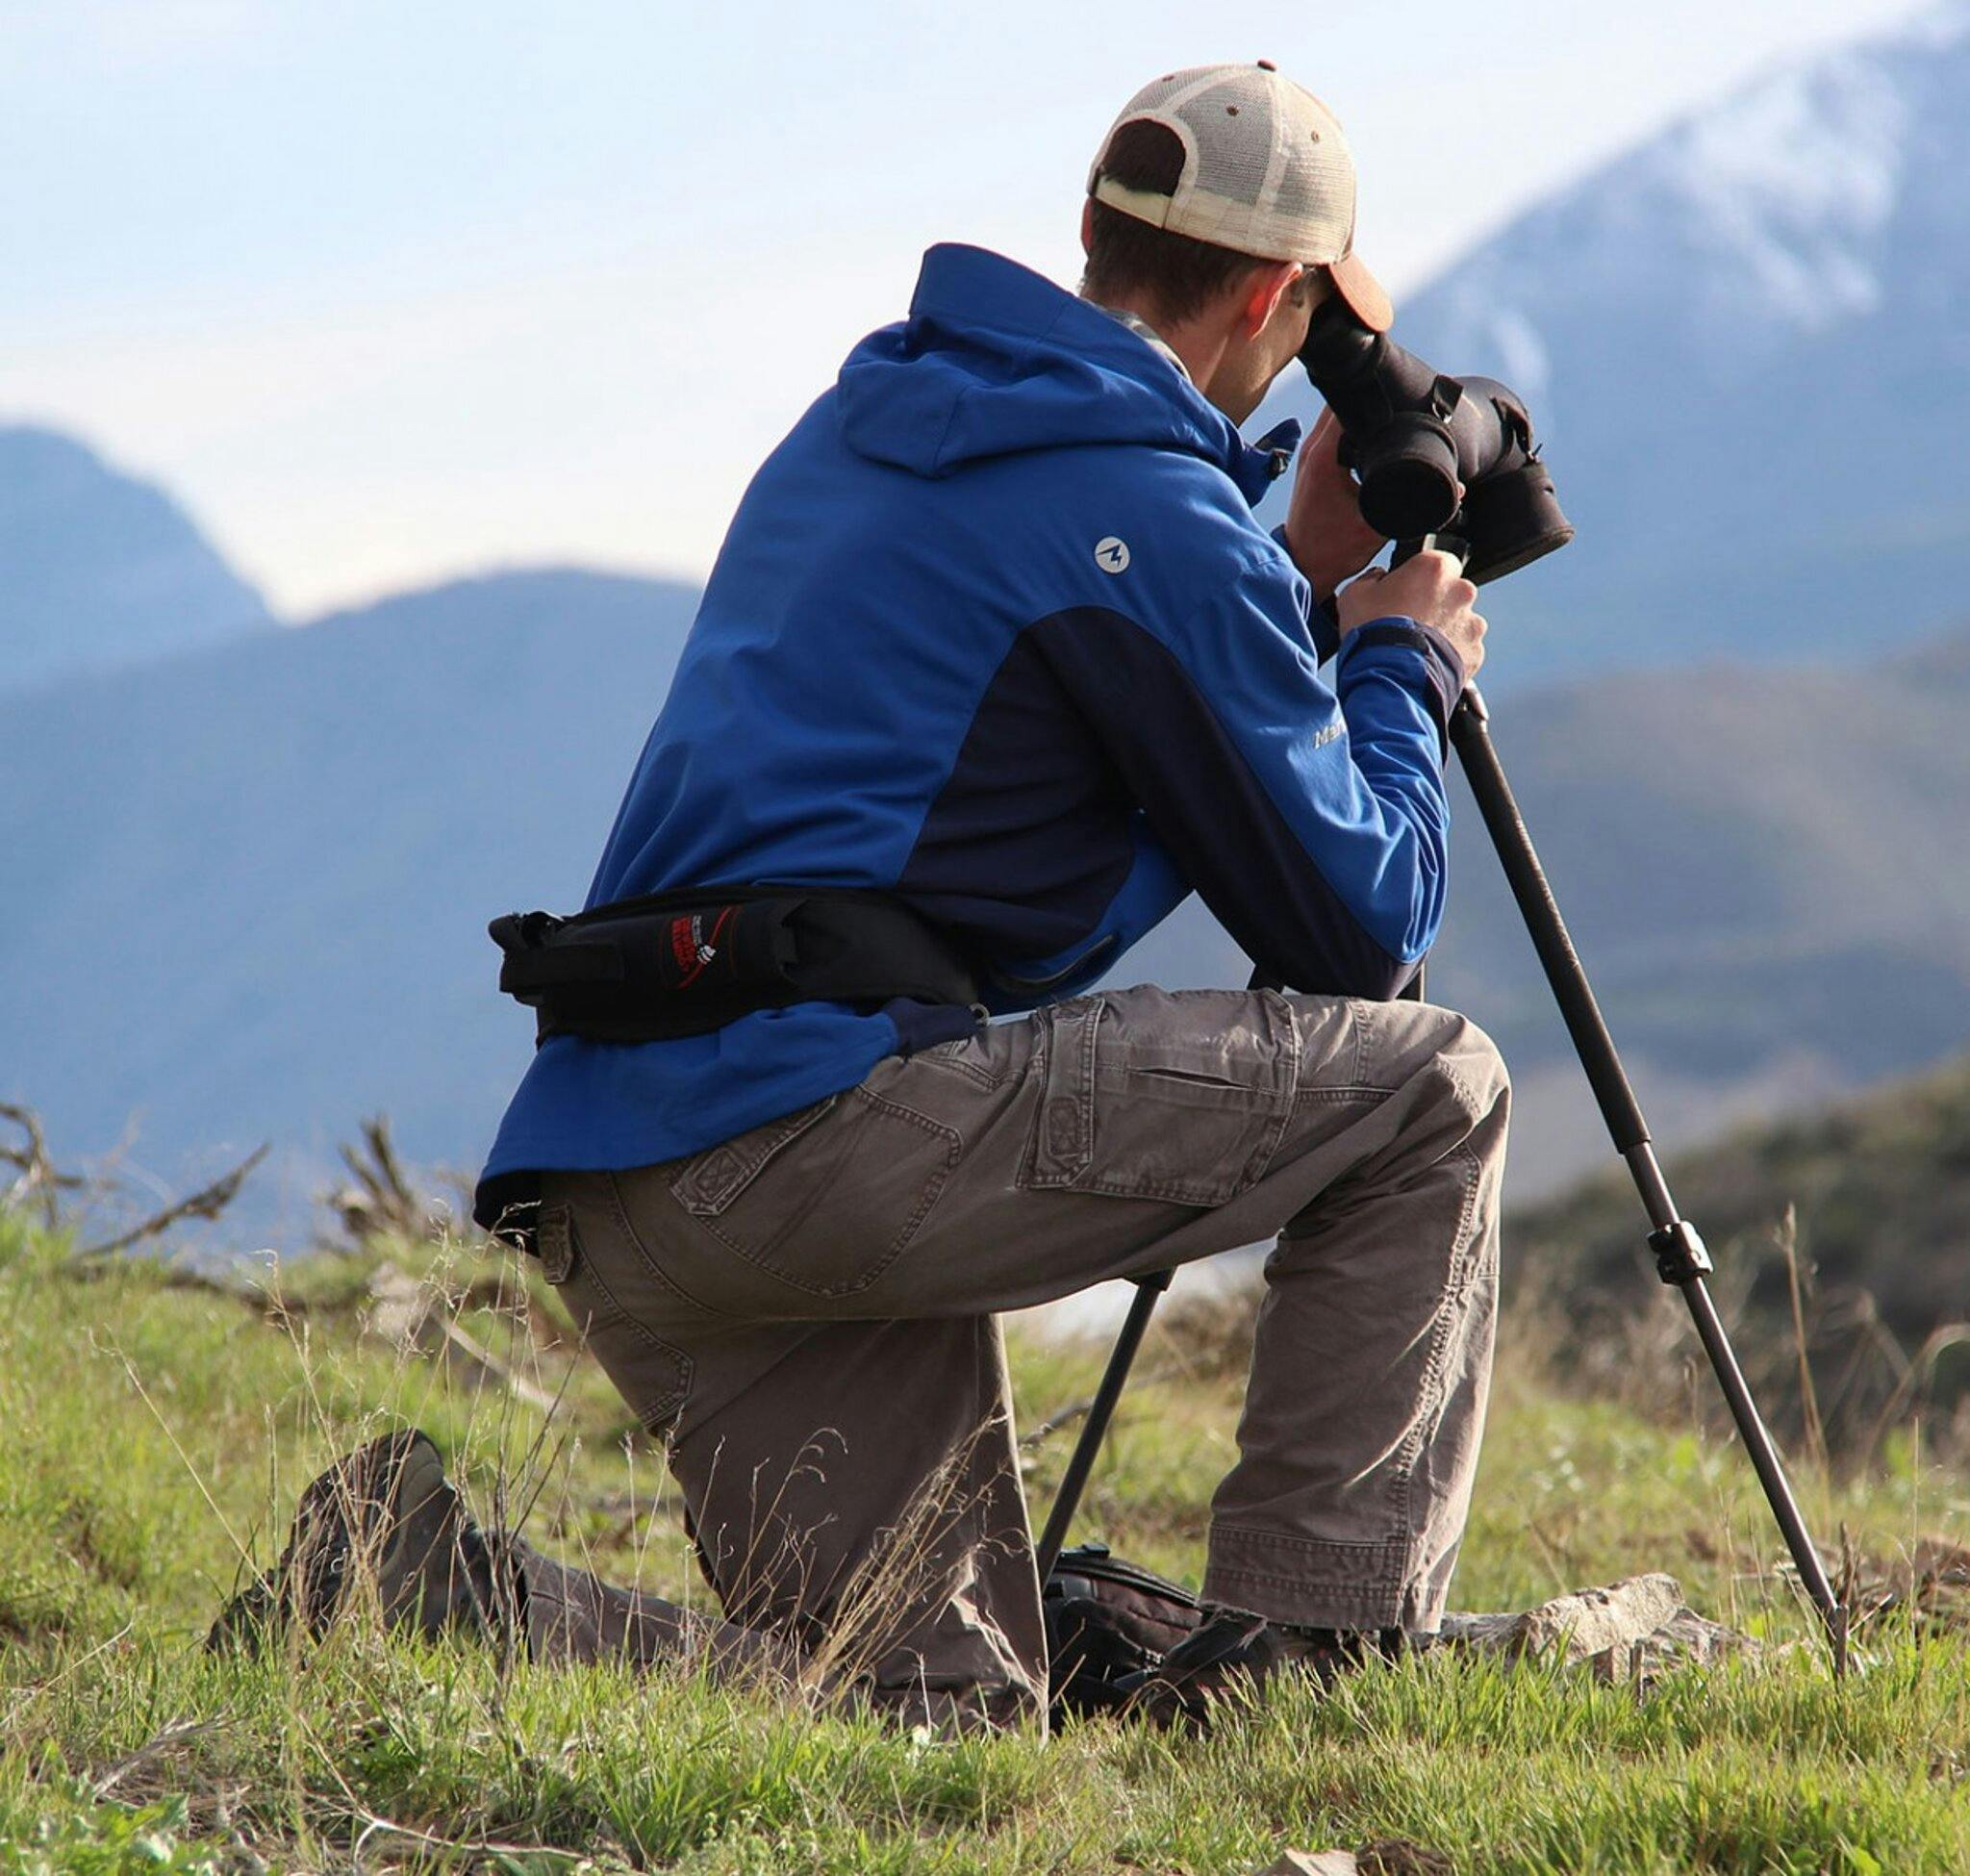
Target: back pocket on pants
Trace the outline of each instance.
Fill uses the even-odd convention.
[[[563,1202],[543,1204],[537,1238],[545,1280],[561,1300],[576,1331],[645,1430],[658,1439],[669,1435],[686,1406],[695,1366],[686,1351],[656,1333],[638,1306],[645,1281],[637,1253],[607,1223],[607,1207],[587,1206],[588,1231],[577,1224],[574,1204]],[[579,1181],[592,1189],[606,1180],[606,1175],[559,1176],[564,1184]]]
[[[671,1197],[741,1258],[798,1290],[834,1298],[858,1293],[877,1280],[919,1231],[959,1158],[958,1133],[906,1107],[859,1087],[685,1160],[671,1179]]]

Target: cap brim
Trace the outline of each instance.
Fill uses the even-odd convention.
[[[1327,268],[1337,291],[1363,325],[1377,333],[1386,331],[1394,320],[1394,308],[1387,292],[1358,256],[1351,254],[1327,265]]]

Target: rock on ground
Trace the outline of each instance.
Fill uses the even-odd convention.
[[[1556,1653],[1568,1665],[1586,1665],[1606,1679],[1680,1661],[1709,1662],[1728,1653],[1755,1648],[1750,1639],[1701,1616],[1684,1604],[1680,1583],[1667,1573],[1652,1573],[1557,1597],[1524,1613],[1451,1614],[1445,1617],[1440,1638],[1446,1644],[1489,1650],[1512,1657]]]

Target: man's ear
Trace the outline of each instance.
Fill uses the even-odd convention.
[[[1092,249],[1093,218],[1093,197],[1087,197],[1084,201],[1080,226],[1080,239],[1084,255],[1090,254]]]
[[[1239,330],[1246,340],[1255,339],[1271,319],[1294,281],[1301,276],[1302,269],[1297,262],[1265,263],[1254,270],[1241,309]]]

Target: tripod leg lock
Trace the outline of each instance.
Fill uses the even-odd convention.
[[[1711,1273],[1715,1267],[1701,1234],[1688,1220],[1678,1219],[1669,1226],[1653,1232],[1648,1241],[1655,1258],[1658,1277],[1666,1285],[1679,1286],[1692,1282]]]

